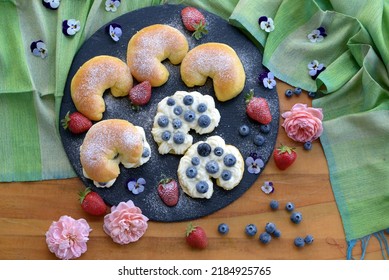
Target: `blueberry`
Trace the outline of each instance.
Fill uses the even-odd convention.
[[[145,158],[149,157],[150,155],[150,149],[145,147],[143,150],[142,157]]]
[[[258,134],[254,136],[253,143],[258,146],[262,146],[265,142],[265,137],[259,134]]]
[[[209,126],[211,122],[211,120],[209,116],[207,115],[201,115],[198,120],[198,125],[203,128],[205,128]]]
[[[306,150],[311,150],[312,148],[312,142],[310,141],[308,141],[304,143],[303,148]]]
[[[312,235],[308,235],[304,238],[304,242],[307,244],[312,244],[314,240],[313,236]]]
[[[304,239],[301,237],[296,237],[294,240],[294,244],[295,246],[300,248],[304,246],[305,244]]]
[[[170,98],[167,99],[167,105],[172,106],[176,105],[175,104],[175,100],[174,99],[170,97]]]
[[[285,207],[286,210],[290,212],[294,210],[295,207],[293,203],[292,202],[288,202]]]
[[[193,100],[193,96],[189,95],[187,95],[183,98],[183,102],[185,105],[189,105],[193,104],[194,98]]]
[[[177,115],[181,115],[183,111],[183,110],[181,106],[176,106],[173,110],[174,114]]]
[[[225,181],[227,181],[231,179],[232,175],[231,171],[227,170],[223,170],[221,174],[221,178]]]
[[[198,154],[203,157],[207,157],[211,152],[211,146],[207,143],[202,143],[198,145],[197,150]]]
[[[279,202],[275,200],[272,200],[270,203],[270,208],[274,210],[278,209],[279,205]]]
[[[268,124],[264,125],[266,124],[261,124],[260,126],[260,130],[261,132],[266,134],[270,132],[271,128],[272,127]]]
[[[254,236],[257,232],[257,228],[254,224],[250,224],[246,226],[245,230],[246,234],[250,236]]]
[[[285,96],[288,97],[292,97],[293,95],[293,91],[291,89],[287,89],[285,92]]]
[[[196,117],[195,111],[194,113],[192,110],[189,110],[185,112],[184,117],[185,121],[190,122],[194,121]]]
[[[299,212],[293,212],[290,217],[291,221],[296,224],[299,224],[302,220],[303,218],[301,213]]]
[[[302,93],[302,89],[298,87],[296,87],[293,92],[295,93],[293,94],[300,95]]]
[[[173,139],[174,143],[179,144],[180,144],[184,143],[185,139],[185,135],[181,132],[178,132],[174,134]]]
[[[218,228],[218,232],[224,235],[225,233],[226,235],[229,231],[229,226],[227,224],[223,223],[222,223],[220,224],[219,224]]]
[[[169,120],[167,116],[163,115],[159,117],[157,123],[158,121],[158,125],[161,127],[167,127],[168,123],[169,125]]]
[[[167,141],[171,138],[171,132],[169,131],[164,131],[161,136],[162,140]]]
[[[189,178],[195,178],[197,174],[197,169],[195,167],[191,166],[192,167],[188,167],[186,171],[186,176]]]
[[[212,160],[208,162],[205,167],[206,171],[211,174],[216,174],[219,170],[219,166],[217,162],[213,160]]]
[[[174,119],[172,122],[173,127],[174,129],[178,129],[182,127],[182,121],[179,119]]]
[[[270,234],[271,234],[275,231],[276,227],[274,223],[270,222],[268,222],[265,226],[265,231]]]
[[[247,125],[243,125],[239,127],[239,133],[241,136],[245,136],[249,135],[250,131],[250,129]]]
[[[259,238],[260,242],[262,242],[264,244],[268,244],[271,240],[271,235],[269,234],[270,233],[264,232],[260,234]]]
[[[191,163],[195,166],[199,165],[200,163],[200,159],[197,157],[193,157],[191,161]]]
[[[197,111],[201,113],[205,112],[207,109],[207,105],[204,103],[200,103],[197,107]]]
[[[208,183],[204,181],[201,181],[197,183],[196,186],[196,190],[200,193],[206,193],[208,191],[209,187]]]
[[[220,147],[216,147],[214,150],[214,154],[217,156],[222,156],[224,152],[223,148]]]
[[[274,232],[273,231],[273,236],[277,238],[279,238],[281,235],[281,231],[280,230],[276,228]]]
[[[315,98],[316,96],[316,92],[309,91],[308,94],[309,97],[311,98]]]
[[[227,154],[224,158],[223,161],[226,166],[231,167],[236,163],[236,158],[235,156],[231,154]]]

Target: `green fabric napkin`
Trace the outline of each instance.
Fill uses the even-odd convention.
[[[324,113],[324,131],[320,139],[327,159],[332,187],[341,216],[348,244],[348,258],[352,258],[352,251],[358,240],[362,240],[363,253],[372,233],[377,238],[389,254],[388,246],[383,231],[389,228],[389,124],[389,37],[389,1],[329,1],[261,0],[255,1],[241,0],[229,19],[231,23],[250,32],[252,36],[262,47],[264,51],[263,64],[280,79],[294,86],[300,87],[308,91],[321,91],[325,95],[313,101],[313,106],[322,108]],[[274,20],[275,30],[268,33],[259,28],[258,19],[263,15]],[[314,80],[309,74],[308,65],[313,59],[324,65],[325,69]],[[321,42],[312,42],[307,36],[320,27],[324,27],[326,35]]]

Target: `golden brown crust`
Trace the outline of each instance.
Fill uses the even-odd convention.
[[[91,120],[97,121],[102,119],[103,113],[105,110],[105,105],[103,97],[105,90],[110,89],[113,96],[117,97],[127,95],[133,84],[133,79],[130,70],[125,62],[115,57],[103,55],[91,58],[80,67],[74,76],[71,83],[71,97],[78,111]]]
[[[95,124],[90,128],[85,137],[82,145],[80,149],[80,160],[85,174],[91,179],[97,182],[108,182],[116,178],[120,174],[119,164],[120,162],[124,164],[135,165],[140,161],[142,155],[143,149],[142,135],[136,127],[128,121],[119,119],[110,119],[108,120],[103,120]]]
[[[246,76],[243,66],[236,52],[228,45],[220,43],[206,43],[197,46],[188,52],[188,53],[182,61],[180,70],[182,79],[188,87],[199,86],[204,85],[208,77],[213,78],[213,84],[216,97],[219,101],[226,101],[235,97],[243,90]]]
[[[167,58],[173,64],[179,64],[187,53],[189,49],[188,43],[186,37],[177,29],[167,25],[159,24],[155,24],[144,28],[137,32],[129,41],[127,51],[127,63],[131,70],[133,77],[140,82],[147,80],[150,82],[153,87],[158,87],[165,83],[168,79],[169,73],[165,66],[161,62]]]

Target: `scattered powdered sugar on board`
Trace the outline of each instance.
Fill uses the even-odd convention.
[[[60,114],[60,120],[69,110],[74,112],[75,108],[70,96],[70,82],[77,69],[87,60],[98,55],[113,55],[126,62],[127,42],[138,31],[144,27],[158,23],[168,24],[182,32],[188,40],[190,49],[200,44],[211,42],[218,42],[227,44],[235,50],[243,65],[246,75],[246,82],[243,92],[235,98],[226,102],[218,102],[214,94],[212,80],[208,79],[204,86],[189,88],[184,84],[180,77],[180,66],[171,64],[168,60],[162,62],[170,74],[168,81],[160,87],[152,89],[152,97],[149,103],[138,112],[133,111],[128,97],[114,98],[107,89],[103,96],[106,106],[106,110],[103,115],[103,119],[109,119],[116,118],[128,120],[135,125],[143,127],[151,150],[151,158],[147,163],[137,168],[129,169],[120,166],[121,173],[111,188],[96,188],[93,183],[82,175],[82,169],[79,158],[79,149],[85,135],[73,135],[69,132],[62,129],[60,131],[65,150],[74,169],[86,186],[90,187],[101,195],[108,204],[116,205],[121,201],[132,200],[150,220],[166,222],[171,222],[196,219],[210,214],[225,207],[240,197],[257,179],[260,174],[251,174],[245,169],[242,180],[238,186],[230,191],[226,191],[221,188],[215,188],[214,193],[210,199],[194,199],[187,196],[180,188],[180,198],[178,204],[173,207],[166,206],[159,197],[157,191],[158,182],[165,177],[172,177],[177,179],[177,168],[181,156],[171,155],[159,155],[158,150],[158,145],[154,142],[151,131],[158,104],[164,97],[172,95],[178,90],[193,91],[211,95],[215,100],[215,105],[221,115],[219,126],[210,134],[201,135],[191,132],[195,142],[203,140],[212,135],[219,135],[229,144],[235,145],[240,151],[245,160],[251,153],[257,153],[266,163],[269,159],[273,150],[277,136],[279,121],[279,109],[278,96],[275,89],[266,89],[258,81],[258,75],[266,70],[262,65],[262,55],[252,42],[236,28],[231,26],[224,20],[211,13],[202,10],[207,19],[210,32],[199,40],[195,40],[191,33],[184,28],[181,21],[180,12],[183,6],[177,5],[163,5],[141,9],[121,16],[112,21],[122,26],[123,34],[119,42],[114,42],[102,27],[83,44],[73,61],[65,88]],[[246,116],[244,96],[250,89],[254,89],[255,95],[266,98],[269,104],[273,119],[270,132],[266,134],[261,133],[259,129],[259,124],[252,121]],[[146,179],[145,191],[137,195],[132,194],[127,188],[128,179],[141,177]],[[259,133],[263,134],[266,140],[264,145],[260,147],[254,146],[253,137]],[[241,137],[238,132],[239,127],[244,124],[249,125],[251,133],[246,137]]]

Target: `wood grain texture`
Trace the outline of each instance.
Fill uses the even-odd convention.
[[[187,222],[167,223],[149,222],[149,227],[146,233],[138,242],[123,246],[115,244],[102,230],[103,217],[92,217],[81,210],[78,200],[78,192],[85,188],[78,178],[32,182],[0,183],[1,195],[0,220],[0,259],[24,259],[33,260],[56,259],[55,255],[49,252],[45,240],[45,234],[52,221],[58,220],[61,215],[68,215],[74,218],[86,218],[92,229],[88,243],[88,251],[78,259],[201,259],[271,259],[275,260],[294,259],[345,259],[347,246],[341,220],[330,184],[327,164],[320,142],[315,140],[311,151],[305,151],[300,143],[295,143],[287,137],[282,127],[280,127],[277,142],[297,147],[298,158],[290,168],[284,171],[277,170],[272,157],[264,171],[253,186],[240,198],[227,207],[209,216],[193,221],[205,229],[209,239],[209,247],[204,250],[194,250],[188,247],[184,238]],[[266,245],[261,244],[258,240],[258,233],[253,239],[245,236],[244,229],[247,224],[253,223],[257,225],[260,233],[267,222],[274,222],[282,232],[282,236]],[[284,97],[284,90],[292,87],[277,80],[277,89],[279,96],[281,113],[288,110],[297,102],[312,104],[304,91],[300,96]],[[303,215],[303,221],[297,226],[289,220],[289,213],[282,208],[287,201],[292,201]],[[369,243],[365,259],[382,259],[379,243],[373,237]],[[313,244],[300,249],[296,248],[293,244],[294,237],[312,234],[315,239]],[[260,188],[264,181],[272,181],[275,187],[275,192],[269,195],[264,194]],[[229,234],[222,236],[217,231],[217,226],[224,221],[230,226]],[[280,201],[280,209],[276,211],[270,210],[269,203],[273,199]],[[353,252],[354,258],[360,258],[361,250],[358,244]]]

